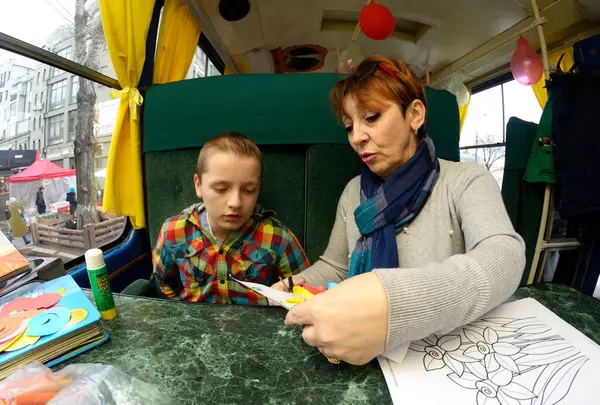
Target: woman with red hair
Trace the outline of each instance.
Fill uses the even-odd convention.
[[[407,342],[420,339],[434,333],[445,333],[476,319],[510,297],[518,286],[525,264],[525,247],[522,238],[515,232],[507,214],[496,181],[484,167],[473,163],[455,162],[438,159],[425,127],[426,101],[424,87],[404,62],[380,56],[371,56],[363,61],[352,74],[335,84],[330,94],[331,104],[347,131],[349,143],[364,162],[363,173],[348,183],[339,200],[336,218],[327,249],[318,261],[293,279],[295,284],[325,285],[329,282],[340,283],[336,287],[292,308],[286,318],[286,325],[306,325],[302,336],[308,344],[317,347],[333,364],[342,360],[352,364],[364,364],[385,351]],[[282,282],[273,286],[283,290]]]

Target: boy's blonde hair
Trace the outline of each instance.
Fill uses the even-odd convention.
[[[225,132],[214,137],[204,144],[199,153],[197,163],[197,173],[200,178],[205,171],[206,161],[209,155],[210,150],[215,149],[222,152],[229,152],[239,156],[254,158],[260,163],[261,180],[262,178],[263,168],[262,153],[256,144],[249,138],[237,132],[233,131],[234,132]]]

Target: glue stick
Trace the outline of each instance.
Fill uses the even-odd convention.
[[[108,277],[105,263],[103,253],[100,249],[89,249],[85,254],[86,265],[92,291],[97,308],[100,313],[103,320],[110,320],[116,317],[117,313]]]

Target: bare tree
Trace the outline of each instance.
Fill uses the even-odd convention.
[[[490,146],[490,147],[477,148],[477,161],[481,163],[486,167],[488,171],[492,171],[492,168],[494,164],[505,156],[505,148],[500,146]],[[484,137],[476,136],[475,145],[489,145],[497,143],[494,138],[494,134],[488,134]]]
[[[96,206],[97,194],[95,182],[95,155],[97,146],[94,134],[94,107],[97,98],[95,89],[92,82],[80,77],[77,98],[77,112],[76,135],[74,142],[75,167],[77,172],[77,197],[78,225],[81,229],[86,224],[99,222]],[[99,1],[95,0],[76,0],[74,21],[75,61],[99,72],[101,54],[105,47],[104,33],[100,15]]]

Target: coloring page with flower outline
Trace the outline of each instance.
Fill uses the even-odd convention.
[[[531,297],[499,306],[478,320],[444,335],[433,335],[412,343],[401,365],[380,355],[378,360],[387,382],[394,404],[493,405],[571,405],[600,404],[596,387],[600,373],[600,347]]]

